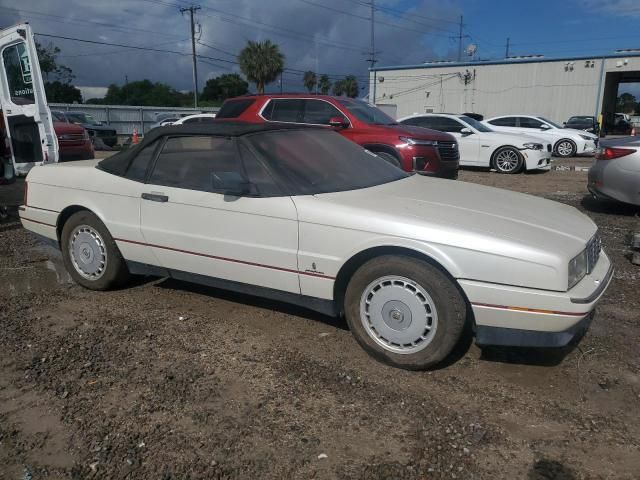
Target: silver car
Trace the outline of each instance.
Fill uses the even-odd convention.
[[[588,175],[588,189],[595,198],[612,200],[640,206],[640,136],[635,136],[603,141],[596,152],[595,159]]]

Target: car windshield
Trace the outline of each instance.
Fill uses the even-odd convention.
[[[395,181],[408,177],[405,172],[333,131],[317,129],[301,129],[296,130],[265,132],[247,136],[248,140],[268,163],[274,173],[289,185],[293,195],[308,195],[362,189]]]
[[[593,123],[593,122],[592,118],[588,117],[571,117],[568,121],[567,123],[572,124],[589,124]]]
[[[82,123],[93,124],[97,123],[95,119],[91,116],[83,113],[74,113],[72,114],[67,114],[68,117],[72,122],[77,123]]]
[[[559,128],[557,129],[563,128],[563,127],[554,122],[547,119],[543,117],[538,117],[538,119],[554,127],[555,128]]]
[[[385,125],[397,125],[396,121],[378,108],[363,101],[347,99],[338,99],[337,101],[359,120],[370,124]]]
[[[66,122],[66,119],[63,113],[55,111],[51,111],[52,115],[55,121],[62,122]]]
[[[458,118],[464,122],[468,125],[477,130],[484,133],[489,132],[495,131],[491,129],[484,124],[470,117],[464,116],[462,116]]]

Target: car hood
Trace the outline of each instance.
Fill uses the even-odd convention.
[[[90,129],[96,131],[98,130],[103,131],[115,131],[115,128],[112,127],[107,125],[87,124],[82,124],[83,128]]]
[[[457,252],[449,257],[467,258],[473,263],[471,254],[487,254],[500,261],[508,258],[551,269],[559,275],[565,274],[569,260],[582,251],[598,229],[587,216],[573,207],[534,196],[458,181],[444,180],[414,175],[405,179],[365,189],[323,194],[301,199],[294,197],[300,221],[357,231],[367,232],[367,236],[387,240],[391,237],[427,243],[442,251]],[[506,282],[488,272],[485,276],[498,283],[552,289],[566,288],[566,277],[553,285],[522,275]],[[462,265],[458,273],[464,276],[465,268],[470,269],[474,265]]]
[[[455,141],[455,137],[447,133],[434,130],[422,127],[412,126],[400,124],[396,124],[394,125],[374,125],[374,127],[383,131],[386,133],[396,133],[400,136],[404,136],[417,139],[426,140]]]
[[[53,122],[54,131],[57,135],[66,134],[81,134],[84,132],[84,128],[78,125],[64,122],[57,122]]]

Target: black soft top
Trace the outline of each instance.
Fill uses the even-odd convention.
[[[234,121],[225,121],[221,120],[216,122],[201,124],[172,125],[155,128],[145,135],[143,140],[138,144],[101,161],[97,164],[97,168],[119,176],[124,175],[130,163],[142,149],[159,138],[166,136],[187,135],[207,135],[231,137],[237,137],[249,134],[270,131],[315,128],[326,129],[321,127],[314,127],[296,124],[274,123],[254,123]]]

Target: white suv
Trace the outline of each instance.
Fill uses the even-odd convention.
[[[551,142],[553,146],[553,151],[557,156],[564,157],[571,157],[581,154],[594,154],[597,147],[598,139],[597,135],[592,134],[585,131],[565,128],[543,117],[526,115],[508,115],[504,116],[494,117],[486,120],[483,122],[491,128],[501,132],[531,134]]]
[[[443,114],[416,114],[397,120],[402,124],[422,127],[449,133],[456,137],[459,146],[460,166],[490,167],[501,173],[517,173],[524,170],[549,169],[550,165],[552,147],[549,142],[537,137],[521,134],[497,132],[478,121],[465,115]]]

